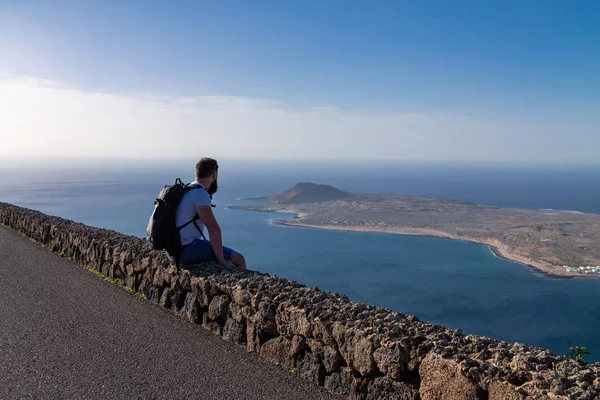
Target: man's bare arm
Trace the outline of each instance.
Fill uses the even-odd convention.
[[[222,265],[226,265],[228,264],[224,257],[223,253],[222,236],[220,227],[216,219],[210,206],[200,206],[196,209],[199,217],[202,222],[206,227],[209,234],[211,244],[217,258],[217,261]]]

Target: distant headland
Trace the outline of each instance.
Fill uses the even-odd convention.
[[[342,191],[332,186],[312,183],[299,183],[290,189],[280,193],[253,199],[269,200],[269,204],[235,205],[228,208],[255,211],[272,211],[296,214],[296,219],[280,221],[283,225],[366,232],[381,232],[406,235],[439,237],[485,244],[498,256],[527,265],[552,276],[600,276],[600,215],[568,211],[503,208],[479,205],[468,202],[449,199],[406,195],[354,193]]]

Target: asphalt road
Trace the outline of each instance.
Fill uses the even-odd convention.
[[[316,386],[261,360],[256,356],[174,315],[111,284],[4,227],[0,226],[0,399],[300,399],[335,399]]]

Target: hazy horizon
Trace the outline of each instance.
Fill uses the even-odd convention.
[[[311,168],[330,165],[340,167],[365,168],[399,166],[429,167],[484,168],[517,169],[522,168],[545,169],[559,169],[600,168],[600,159],[589,161],[501,161],[494,161],[454,159],[440,159],[436,160],[418,159],[368,158],[313,158],[267,157],[217,157],[210,153],[202,153],[195,157],[133,157],[97,156],[93,157],[71,156],[18,156],[10,155],[0,158],[0,168],[25,167],[37,168],[41,167],[50,169],[68,167],[75,167],[107,169],[113,168],[155,166],[194,168],[195,163],[202,157],[215,157],[222,167],[230,165],[238,166],[244,163],[261,166],[272,165],[275,169],[284,166],[296,167],[304,165]]]

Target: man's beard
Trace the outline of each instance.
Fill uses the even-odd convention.
[[[218,184],[216,179],[210,186],[207,191],[210,195],[212,199],[212,195],[216,193],[218,189]]]

